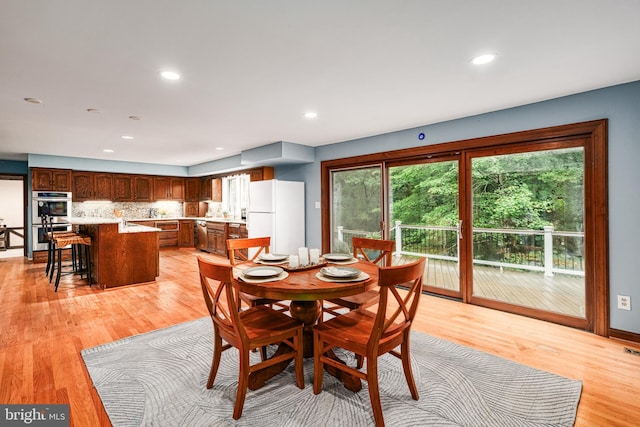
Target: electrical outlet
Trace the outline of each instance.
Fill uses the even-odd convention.
[[[631,301],[630,296],[620,295],[617,296],[618,300],[618,309],[627,310],[631,310]]]

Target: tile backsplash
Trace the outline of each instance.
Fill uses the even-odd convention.
[[[115,218],[114,210],[119,210],[123,211],[123,216],[126,220],[159,217],[175,218],[183,216],[183,204],[180,202],[173,202],[169,201],[144,203],[140,202],[93,202],[72,202],[72,215],[75,217],[90,217]]]

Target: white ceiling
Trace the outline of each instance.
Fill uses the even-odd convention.
[[[176,165],[191,165],[237,154],[242,150],[280,141],[316,146],[389,132],[505,108],[640,79],[640,0],[446,0],[288,0],[248,1],[188,0],[0,0],[0,159],[26,159],[26,153]],[[499,53],[496,61],[483,67],[471,65],[471,57],[489,51]],[[183,78],[175,83],[159,78],[160,70],[177,70]],[[317,120],[304,119],[306,110],[318,111]],[[26,104],[25,97],[39,98],[43,104]],[[136,137],[132,141],[121,140],[122,134]],[[143,118],[137,122],[128,118],[133,115]]]

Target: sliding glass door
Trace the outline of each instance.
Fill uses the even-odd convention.
[[[389,165],[389,238],[396,241],[396,264],[410,262],[418,257],[428,257],[424,280],[425,290],[457,298],[461,297],[460,288],[460,247],[459,243],[460,229],[459,196],[459,160],[447,158],[447,160],[429,160],[421,163],[405,162]]]
[[[323,162],[323,190],[323,204],[328,215],[323,218],[323,249],[349,251],[352,236],[357,235],[395,240],[394,264],[409,262],[417,257],[428,257],[424,280],[426,291],[471,303],[593,331],[605,337],[608,333],[608,254],[606,178],[606,121],[596,121],[389,152],[348,159]]]
[[[470,153],[471,177],[472,264],[472,298],[488,305],[508,305],[560,314],[584,319],[586,308],[585,292],[584,211],[584,149],[580,140],[563,145],[579,145],[571,148],[545,149],[523,147],[520,152],[494,154],[495,150]]]
[[[382,166],[378,164],[372,166],[331,171],[331,252],[352,252],[351,238],[356,237],[383,238],[383,217]]]

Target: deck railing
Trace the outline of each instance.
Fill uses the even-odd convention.
[[[547,276],[552,276],[556,273],[584,276],[583,252],[584,244],[584,232],[554,231],[553,227],[549,226],[542,230],[473,228],[473,248],[474,264],[542,272]],[[396,242],[395,256],[427,256],[431,258],[459,262],[459,250],[458,229],[454,227],[404,225],[397,221],[391,232],[390,238]],[[353,236],[380,238],[380,233],[372,233],[359,230],[348,230],[338,226],[337,239],[351,248],[350,241]]]

